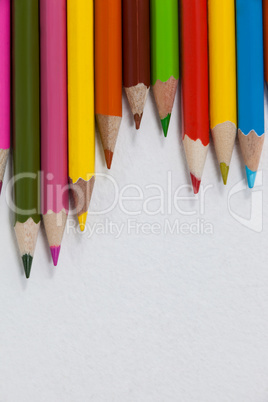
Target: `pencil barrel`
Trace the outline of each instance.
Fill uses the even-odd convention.
[[[143,83],[148,89],[150,86],[150,0],[139,0],[135,1],[129,0],[123,0],[123,80],[123,84],[125,88],[133,87],[141,83]]]
[[[69,144],[69,177],[71,182],[74,183],[81,179],[88,182],[94,176],[95,170],[95,126],[94,103],[94,23],[93,0],[67,0],[67,12],[68,52],[68,100]]]
[[[14,221],[24,223],[31,217],[36,224],[40,222],[39,208],[40,195],[39,190],[39,181],[38,174],[40,170],[40,127],[39,104],[39,4],[38,0],[12,0],[13,57],[13,119],[14,173],[16,181],[14,186],[16,213]]]
[[[10,0],[2,0],[0,3],[0,55],[1,53],[0,62],[0,150],[8,150],[10,147]]]
[[[237,51],[238,101],[238,120],[241,131],[246,135],[253,129],[259,137],[264,134],[264,71],[263,48],[263,25],[262,0],[236,0]]]
[[[67,75],[66,18],[66,0],[40,0],[40,14],[41,64],[41,127],[42,171],[43,175],[42,188],[42,213],[46,215],[49,210],[55,213],[68,210],[68,171],[67,148]]]
[[[155,85],[156,81],[166,82],[171,76],[177,80],[179,77],[179,19],[178,0],[151,0],[151,63],[152,65],[151,70],[152,78],[151,76],[152,85]]]
[[[181,0],[181,34],[182,56],[182,87],[183,109],[183,114],[184,134],[186,134],[193,140],[199,139],[205,147],[209,142],[209,131],[208,76],[208,36],[207,13],[207,0]]]
[[[101,115],[122,117],[122,20],[122,15],[121,0],[109,0],[105,1],[97,0],[95,2],[95,109],[96,115]]]

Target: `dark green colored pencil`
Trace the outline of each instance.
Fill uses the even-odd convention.
[[[20,251],[25,271],[26,277],[29,278],[37,238],[40,225],[38,172],[40,171],[40,132],[39,109],[39,0],[12,0],[13,59],[13,125],[14,169],[15,183],[14,188],[16,212],[15,215],[15,230]]]

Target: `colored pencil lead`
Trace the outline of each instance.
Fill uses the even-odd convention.
[[[228,166],[224,163],[220,163],[220,168],[223,181],[224,185],[228,184],[227,183],[228,176],[229,172],[229,166]]]
[[[167,136],[169,127],[171,116],[171,114],[168,114],[167,117],[161,120],[161,124],[163,129],[164,135],[166,138]]]
[[[22,258],[25,274],[27,279],[31,278],[30,277],[31,270],[33,259],[32,255],[26,254],[22,256]]]
[[[105,150],[104,153],[105,151],[105,157],[108,170],[109,169],[111,169],[112,162],[113,158],[113,152],[109,150]]]
[[[197,178],[191,173],[190,174],[192,183],[194,194],[198,194],[199,192],[201,182],[202,181]]]
[[[54,247],[50,247],[51,254],[54,266],[56,267],[58,265],[58,261],[61,248],[61,246],[52,246]]]
[[[87,218],[88,213],[86,213],[88,212],[84,213],[79,216],[78,215],[78,220],[81,232],[84,232],[85,231]]]
[[[252,189],[254,186],[257,173],[255,170],[255,172],[251,170],[246,166],[245,166],[247,178],[249,188]]]
[[[143,116],[143,112],[141,115],[137,114],[134,115],[134,119],[136,128],[138,130],[140,129],[141,121]]]

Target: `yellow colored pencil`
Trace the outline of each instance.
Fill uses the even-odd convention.
[[[94,99],[94,45],[93,0],[67,0],[67,16],[68,60],[68,90],[69,134],[69,175],[71,191],[79,222],[80,228],[83,232],[86,222],[88,209],[93,189],[95,177],[95,144]]]
[[[235,140],[237,131],[237,100],[236,77],[236,64],[235,1],[233,0],[208,0],[209,29],[209,51],[210,73],[210,122],[212,135],[219,164],[224,184],[226,184]]]

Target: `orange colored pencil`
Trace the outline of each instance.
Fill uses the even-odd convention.
[[[121,5],[121,0],[95,0],[95,108],[96,118],[100,132],[101,137],[108,169],[110,169],[117,138],[122,118],[122,27],[121,16],[122,12]]]

